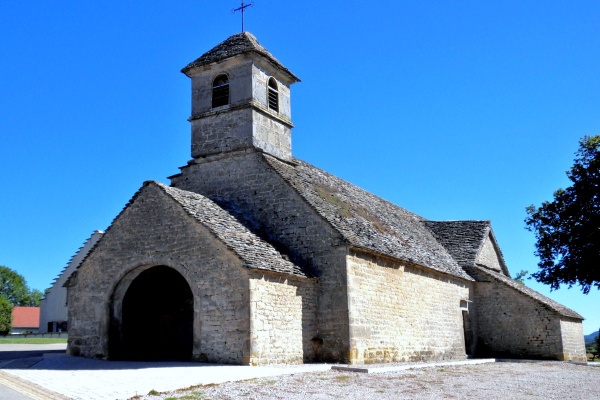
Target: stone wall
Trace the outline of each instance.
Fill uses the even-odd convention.
[[[218,153],[249,148],[254,146],[283,159],[291,159],[291,110],[289,85],[277,69],[258,64],[250,57],[243,56],[238,59],[230,59],[212,66],[205,66],[203,70],[194,72],[192,79],[192,115],[190,119],[192,124],[192,157],[196,158]],[[212,109],[212,81],[220,74],[226,74],[229,79],[229,104]],[[268,109],[267,93],[268,79],[273,76],[276,78],[278,83],[279,112]]]
[[[203,226],[183,211],[180,206],[156,186],[145,186],[114,222],[79,268],[68,289],[69,329],[68,354],[102,358],[111,357],[117,341],[114,335],[109,344],[109,325],[118,331],[121,320],[121,305],[129,284],[143,271],[154,266],[165,265],[178,271],[190,285],[194,298],[194,321],[193,354],[195,358],[215,362],[240,364],[249,360],[249,336],[250,322],[248,272],[242,265],[238,258],[219,241]]]
[[[562,317],[560,322],[563,353],[563,360],[578,362],[587,362],[584,339],[583,328],[581,321]]]
[[[492,356],[522,358],[562,359],[561,328],[560,315],[540,302],[527,296],[516,290],[497,281],[477,282],[475,286],[475,301],[478,313],[477,327],[478,335],[478,354],[482,356]]]
[[[316,320],[317,296],[315,279],[300,278],[284,276],[277,274],[252,271],[250,281],[251,337],[251,353],[250,364],[255,365],[278,364],[299,364],[314,360],[312,340],[316,335],[317,329]]]
[[[454,359],[465,358],[464,331],[461,304],[466,305],[469,299],[471,283],[427,269],[378,258],[353,251],[348,256],[348,292],[350,313],[351,363],[365,363]]]
[[[171,177],[172,186],[199,193],[238,212],[250,220],[257,232],[261,232],[273,243],[278,243],[290,253],[288,255],[293,262],[313,270],[319,279],[318,306],[318,336],[322,343],[316,358],[322,361],[347,361],[349,356],[349,341],[346,270],[345,261],[346,250],[338,233],[322,218],[264,161],[261,153],[249,151],[198,160],[183,168],[181,174]]]

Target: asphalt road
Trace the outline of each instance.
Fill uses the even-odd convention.
[[[64,354],[66,350],[62,349],[55,349],[45,350],[41,349],[21,350],[4,350],[3,347],[7,345],[0,345],[0,361],[12,360],[16,360],[26,358],[32,358],[41,357],[45,354],[51,353],[58,354]],[[4,399],[1,396],[0,399]]]
[[[0,384],[0,399],[5,400],[31,400],[31,398],[12,389]]]
[[[0,344],[0,369],[7,369],[11,368],[10,363],[6,363],[11,360],[21,360],[35,358],[41,358],[44,354],[53,353],[58,354],[65,353],[66,344],[36,345],[12,344]],[[2,384],[0,384],[0,399],[5,400],[31,400],[32,398],[13,389]]]

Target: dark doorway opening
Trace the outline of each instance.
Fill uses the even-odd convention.
[[[173,269],[165,266],[157,266],[143,272],[133,280],[124,297],[122,305],[122,314],[120,336],[120,345],[115,358],[134,360],[190,360],[192,356],[193,326],[193,296],[190,288],[183,276]]]
[[[462,310],[463,326],[464,331],[464,335],[465,351],[467,356],[472,356],[473,354],[472,348],[473,344],[473,333],[469,316],[469,312],[466,310]]]

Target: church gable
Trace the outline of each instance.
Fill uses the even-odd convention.
[[[174,227],[185,222],[185,218],[178,217],[164,210],[169,207],[169,199],[181,210],[191,217],[188,221],[195,221],[202,230],[207,230],[213,238],[217,240],[234,255],[240,260],[242,267],[295,275],[303,277],[307,276],[303,269],[284,258],[281,253],[268,243],[254,234],[234,217],[211,200],[201,195],[172,187],[153,181],[147,181],[129,202],[123,211],[115,219],[106,233],[111,237],[111,229],[114,224],[119,223],[127,231],[127,235],[137,243],[141,237],[155,231],[154,226],[171,225],[171,231],[180,231]],[[120,220],[127,217],[128,213],[140,208],[145,216],[141,218],[149,225],[130,222]],[[152,198],[153,206],[147,207],[147,196]],[[168,235],[169,241],[177,240],[177,235]],[[136,247],[129,244],[128,248]],[[95,252],[95,246],[90,252]]]
[[[504,263],[503,257],[496,243],[495,239],[491,231],[486,236],[481,246],[474,264],[483,266],[496,272],[501,273],[507,276],[510,276],[508,271]]]
[[[157,186],[179,203],[188,214],[205,226],[244,262],[244,267],[307,277],[306,272],[298,266],[287,260],[275,248],[252,232],[231,214],[209,199],[198,194],[153,182]]]

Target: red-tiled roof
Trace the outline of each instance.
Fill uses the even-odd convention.
[[[15,328],[38,328],[40,319],[40,307],[29,307],[15,306],[12,311],[13,320],[12,327]]]

